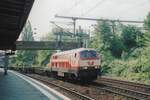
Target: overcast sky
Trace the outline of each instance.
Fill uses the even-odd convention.
[[[35,0],[35,2],[32,9],[30,14],[29,19],[31,22],[33,28],[37,28],[37,33],[40,35],[42,35],[50,30],[52,26],[49,22],[53,20],[58,21],[72,21],[70,20],[65,20],[53,18],[55,14],[67,16],[76,16],[83,17],[98,18],[117,19],[130,20],[134,20],[143,21],[146,16],[149,11],[150,13],[150,0]],[[91,22],[83,21],[77,21],[77,25],[82,25],[84,28],[88,26]]]

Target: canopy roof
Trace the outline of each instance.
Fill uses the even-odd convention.
[[[10,49],[11,50],[15,50],[15,42],[18,38],[28,17],[30,11],[32,7],[34,0],[0,0],[0,50],[6,50]]]

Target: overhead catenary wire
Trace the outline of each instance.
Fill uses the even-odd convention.
[[[81,15],[82,16],[86,15],[86,14],[90,13],[95,9],[106,1],[107,0],[102,0],[97,3],[95,4],[97,5],[95,5],[91,8],[86,11],[86,12]]]
[[[67,13],[65,12],[69,13],[76,7],[84,1],[85,0],[79,0],[78,2],[74,4],[75,5],[71,7],[66,10],[64,10],[58,13],[60,14]]]
[[[132,6],[129,8],[122,11],[121,11],[119,15],[123,14],[122,13],[126,14],[130,12],[132,10],[137,8],[135,7],[141,7],[145,5],[146,4],[148,4],[148,2],[141,2],[143,3],[139,3],[133,6]],[[106,0],[103,0],[99,2],[94,6],[86,11],[85,13],[81,14],[80,18],[81,17],[82,17],[86,15],[87,15],[93,11],[97,8],[100,6],[98,5],[104,4],[102,3],[106,2]],[[127,13],[124,13],[125,12]]]
[[[122,11],[121,10],[119,14],[121,14],[119,15],[126,14],[130,13],[129,12],[134,10],[135,9],[137,8],[135,7],[142,7],[146,4],[148,3],[146,2],[142,2],[144,3],[140,3],[129,8]],[[126,13],[124,13],[124,12],[125,12]]]

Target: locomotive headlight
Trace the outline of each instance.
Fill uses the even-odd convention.
[[[95,66],[96,69],[100,68],[98,67],[100,66]]]

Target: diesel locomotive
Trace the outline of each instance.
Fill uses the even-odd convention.
[[[94,49],[90,48],[78,48],[80,49],[76,49],[65,51],[64,51],[57,53],[53,54],[50,59],[48,66],[46,70],[54,75],[58,76],[65,77],[77,80],[93,80],[97,79],[98,74],[100,74],[100,70],[101,60],[100,55]]]

